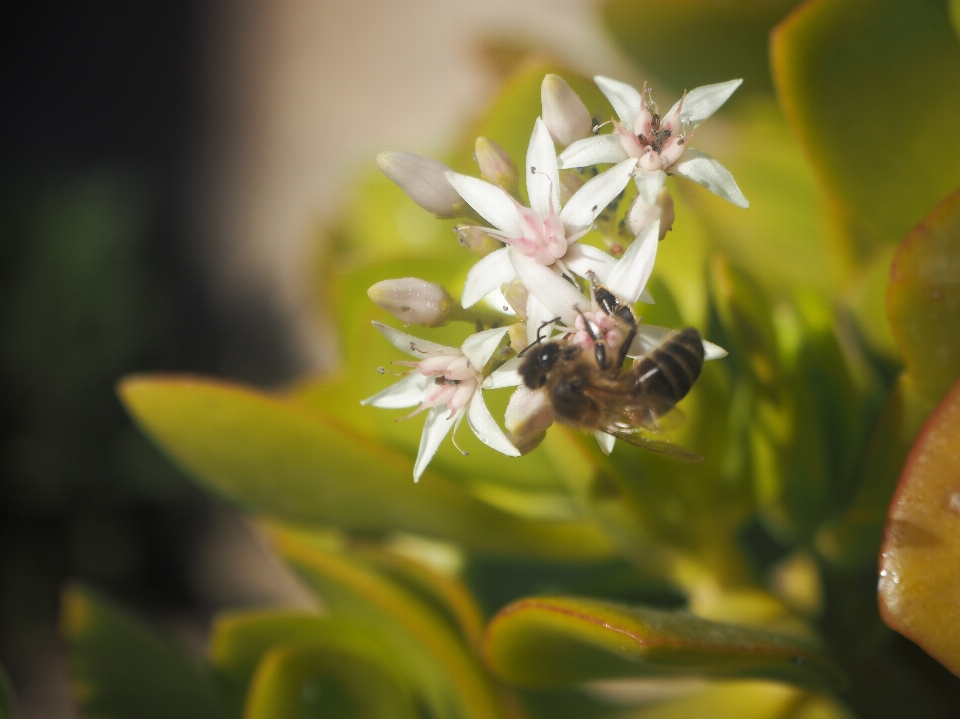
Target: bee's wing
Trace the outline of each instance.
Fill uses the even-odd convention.
[[[602,431],[626,442],[647,450],[687,462],[702,462],[703,458],[698,454],[667,442],[650,439],[636,432],[614,426],[601,427]]]

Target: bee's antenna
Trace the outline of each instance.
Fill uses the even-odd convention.
[[[544,322],[538,327],[536,341],[530,344],[518,353],[518,357],[523,357],[532,348],[540,344],[545,338],[541,336],[541,332],[548,326],[560,320],[562,318],[558,316],[550,320]]]

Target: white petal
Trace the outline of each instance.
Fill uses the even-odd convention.
[[[593,79],[601,91],[610,102],[624,126],[632,128],[642,105],[642,98],[639,92],[631,86],[615,80],[601,76],[597,76]]]
[[[494,420],[486,406],[482,396],[482,392],[478,389],[467,404],[466,413],[468,424],[476,436],[485,444],[495,450],[509,456],[520,456],[520,452],[511,444],[503,432]]]
[[[393,409],[412,407],[420,404],[423,400],[429,384],[434,380],[415,371],[379,393],[360,402],[364,405],[369,405],[380,408]]]
[[[594,433],[602,452],[606,455],[610,455],[614,447],[616,439],[613,435],[598,430]]]
[[[449,411],[445,405],[430,408],[423,430],[418,453],[413,470],[414,481],[418,481],[423,472],[436,453],[440,444],[453,426],[459,416],[463,413],[463,408],[453,417],[448,419]]]
[[[531,209],[543,216],[550,214],[551,210],[557,214],[560,210],[560,185],[555,146],[548,130],[542,119],[537,117],[526,155],[526,187]]]
[[[545,338],[549,337],[553,330],[543,327],[544,323],[549,323],[555,320],[557,316],[553,314],[532,294],[528,294],[526,306],[527,319],[526,321],[527,345],[532,344],[538,341],[538,336]]]
[[[589,310],[589,304],[578,290],[568,281],[563,279],[550,268],[511,249],[510,256],[518,277],[532,297],[536,298],[551,315],[548,319],[559,316],[565,324],[572,325],[578,314],[578,308],[582,311]],[[532,321],[528,310],[528,323]],[[532,330],[528,324],[528,333]]]
[[[522,234],[519,217],[513,199],[502,189],[482,180],[451,171],[446,173],[447,179],[465,201],[486,220],[509,236],[516,237]]]
[[[605,134],[585,138],[577,141],[568,146],[560,155],[558,159],[560,168],[567,169],[591,166],[596,164],[617,163],[629,158],[624,150],[617,134]]]
[[[617,263],[616,258],[609,254],[595,247],[577,242],[570,245],[562,260],[565,266],[580,277],[587,277],[588,272],[592,271],[600,282],[605,283],[608,276]]]
[[[480,372],[490,359],[509,329],[509,325],[476,333],[467,338],[461,346],[461,350],[470,362],[474,370]]]
[[[681,112],[681,119],[687,119],[694,127],[707,119],[726,102],[733,93],[742,83],[742,79],[729,81],[698,87],[687,93],[683,101],[683,108]],[[664,117],[667,117],[675,111],[680,102],[679,99]]]
[[[637,301],[647,304],[656,304],[655,300],[653,296],[647,287],[645,286],[639,297]]]
[[[510,386],[516,386],[522,383],[522,379],[519,373],[519,368],[523,361],[522,357],[513,357],[498,368],[487,377],[482,384],[483,389],[497,389]]]
[[[508,248],[504,247],[480,259],[468,272],[463,289],[461,303],[464,308],[470,307],[503,284],[512,281],[516,276],[515,271],[509,257]]]
[[[595,219],[626,186],[636,165],[636,159],[630,158],[591,179],[574,194],[560,213],[560,217],[568,237],[590,227]]]
[[[622,300],[632,304],[638,300],[653,270],[659,239],[659,220],[656,220],[643,231],[628,248],[608,277],[606,283],[607,288]]]
[[[661,170],[655,171],[649,171],[638,168],[634,175],[635,183],[644,204],[648,206],[652,206],[656,203],[659,191],[664,185],[666,178],[666,173]]]
[[[394,347],[408,354],[422,359],[426,356],[447,355],[461,355],[460,349],[442,345],[418,338],[395,329],[379,322],[373,321],[374,327],[383,334]]]
[[[671,169],[677,173],[703,186],[715,194],[737,206],[745,208],[749,207],[749,203],[737,185],[731,173],[717,161],[705,153],[694,149],[687,149],[683,156]]]
[[[639,357],[655,349],[675,330],[648,324],[639,324],[636,334],[628,352],[629,357]],[[721,358],[727,356],[727,351],[713,343],[702,340],[705,355],[703,360],[708,361]]]

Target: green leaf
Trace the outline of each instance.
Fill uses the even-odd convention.
[[[602,16],[606,28],[631,60],[678,91],[741,77],[746,81],[737,94],[768,92],[772,91],[767,54],[768,32],[799,0],[769,0],[765,2],[746,0],[730,0],[720,3],[703,0],[672,0],[668,10],[654,0],[609,0],[602,4]]]
[[[415,719],[418,715],[409,697],[390,674],[350,653],[308,645],[289,644],[275,647],[261,661],[252,680],[244,711],[244,719],[394,719]]]
[[[147,719],[213,719],[227,716],[223,703],[206,671],[180,647],[155,634],[129,615],[87,589],[75,586],[67,589],[63,597],[61,628],[67,644],[74,695],[87,716],[109,719],[128,719],[132,717]]]
[[[909,4],[909,12],[900,0],[812,0],[802,5],[775,29],[771,43],[774,74],[784,112],[827,188],[853,217],[889,240],[899,240],[942,199],[960,184],[960,134],[944,130],[960,125],[960,41],[951,30],[945,0],[918,0]]]
[[[960,377],[960,301],[960,189],[911,232],[901,245],[893,260],[887,298],[889,318],[895,341],[918,390],[931,402],[936,403]]]
[[[822,556],[839,565],[866,565],[876,561],[888,505],[905,460],[917,434],[934,406],[918,392],[910,375],[903,373],[898,379],[889,395],[869,438],[856,475],[856,490],[848,508],[839,516],[824,524],[816,533],[815,545]]]
[[[12,687],[6,674],[2,666],[0,666],[0,719],[13,719],[14,715],[15,698]]]
[[[590,680],[648,676],[676,676],[693,675],[714,678],[766,678],[812,687],[835,686],[839,680],[835,667],[809,644],[772,633],[708,621],[683,612],[668,612],[582,599],[558,597],[541,597],[522,600],[503,609],[489,623],[484,645],[486,661],[495,674],[510,684],[531,688],[543,688]]]
[[[955,674],[960,677],[960,534],[957,530],[960,519],[960,383],[957,383],[937,407],[923,428],[911,451],[889,510],[880,561],[879,597],[881,614],[887,624],[917,643]]]
[[[378,441],[357,434],[345,423],[314,413],[295,401],[274,397],[235,384],[182,376],[145,376],[124,380],[119,394],[143,430],[193,476],[229,497],[261,512],[294,521],[331,523],[348,530],[367,532],[408,531],[457,542],[477,551],[569,560],[593,560],[610,556],[610,546],[594,527],[580,522],[534,522],[509,515],[467,495],[431,467],[417,485],[411,480],[412,457]]]
[[[315,534],[273,526],[269,532],[280,555],[310,586],[316,588],[334,613],[367,623],[391,652],[406,659],[406,667],[416,684],[416,689],[439,717],[461,717],[465,719],[495,718],[501,715],[488,678],[452,628],[431,608],[410,592],[361,562],[329,547],[329,542]]]

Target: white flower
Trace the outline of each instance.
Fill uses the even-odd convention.
[[[561,169],[620,162],[628,158],[637,158],[636,183],[646,204],[653,205],[668,172],[679,174],[700,184],[719,196],[740,207],[749,205],[729,171],[706,153],[689,148],[688,144],[696,128],[719,108],[741,84],[742,79],[699,87],[686,94],[661,118],[645,84],[641,94],[633,86],[597,75],[595,82],[614,107],[619,119],[613,123],[616,132],[586,138],[573,143],[559,156]]]
[[[414,465],[414,481],[418,480],[451,429],[455,430],[465,415],[471,429],[481,441],[496,450],[510,456],[520,456],[519,452],[509,441],[494,420],[484,402],[480,388],[483,379],[482,372],[508,330],[504,327],[479,332],[468,337],[460,348],[444,346],[412,336],[375,321],[374,326],[398,349],[418,358],[418,362],[400,362],[414,368],[407,376],[383,391],[361,402],[365,405],[391,409],[418,406],[410,416],[429,410],[421,438],[418,455]]]
[[[561,209],[559,173],[554,144],[542,119],[538,118],[531,137],[526,158],[526,185],[531,207],[524,207],[501,188],[481,180],[449,171],[445,176],[463,199],[481,216],[493,225],[495,229],[485,229],[487,233],[500,238],[507,246],[484,257],[468,273],[462,295],[463,307],[470,307],[495,289],[517,277],[512,257],[525,257],[545,267],[558,264],[583,277],[590,271],[606,274],[602,269],[615,263],[613,256],[593,248],[575,242],[588,232],[597,216],[626,187],[637,161],[630,157],[584,184]]]
[[[543,322],[558,318],[573,334],[571,341],[590,346],[595,341],[592,337],[602,337],[610,349],[616,349],[625,339],[620,328],[597,306],[584,296],[575,286],[552,271],[529,258],[518,258],[515,264],[520,280],[543,309],[543,321],[528,319],[528,333],[531,327],[539,328]],[[659,242],[659,221],[653,221],[630,246],[603,281],[604,286],[624,304],[633,305],[641,298],[653,269]],[[523,443],[543,429],[548,418],[543,409],[545,398],[529,396],[542,390],[524,393],[511,402],[512,412],[507,429]],[[654,325],[639,323],[627,354],[631,357],[639,357],[657,347],[672,330]],[[492,388],[520,385],[522,380],[518,370],[523,359],[518,357],[508,361],[489,376],[482,386]],[[726,356],[726,351],[714,344],[703,340],[706,361]],[[614,437],[598,431],[595,436],[606,454],[613,449]]]

